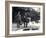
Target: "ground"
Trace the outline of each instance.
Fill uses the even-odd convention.
[[[35,30],[39,29],[40,23],[30,22],[29,21],[27,29],[34,30]],[[17,31],[22,29],[26,29],[24,27],[24,24],[20,25],[20,28],[17,28],[17,24],[15,23],[13,23],[12,26],[12,31]]]

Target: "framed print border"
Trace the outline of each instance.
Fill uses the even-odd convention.
[[[13,1],[6,1],[5,4],[5,37],[14,37],[25,36],[31,36],[40,35],[44,35],[45,33],[45,3],[41,3],[29,2],[25,2]],[[34,5],[42,5],[43,7],[43,33],[32,33],[30,34],[31,33],[27,34],[11,34],[10,36],[9,31],[9,8],[10,4],[14,4],[15,3],[23,4]]]

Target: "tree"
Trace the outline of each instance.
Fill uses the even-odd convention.
[[[17,23],[18,19],[17,20],[19,11],[21,16],[21,20],[24,24],[25,22],[26,21],[26,23],[28,23],[30,21],[27,22],[28,18],[27,20],[27,17],[31,18],[31,21],[35,21],[37,24],[39,19],[40,21],[40,12],[34,11],[36,10],[30,7],[14,7],[12,8],[13,12],[12,10],[12,15],[13,19],[12,17],[13,21],[13,22]],[[27,15],[25,15],[26,12]],[[25,18],[23,17],[26,16]],[[26,18],[26,20],[24,19]],[[26,25],[27,28],[27,24]]]

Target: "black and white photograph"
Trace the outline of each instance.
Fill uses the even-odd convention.
[[[33,7],[35,8],[29,7],[12,7],[12,26],[13,30],[12,28],[13,31],[17,31],[22,29],[22,31],[26,31],[33,30],[39,30],[40,22],[40,8],[37,8]]]

